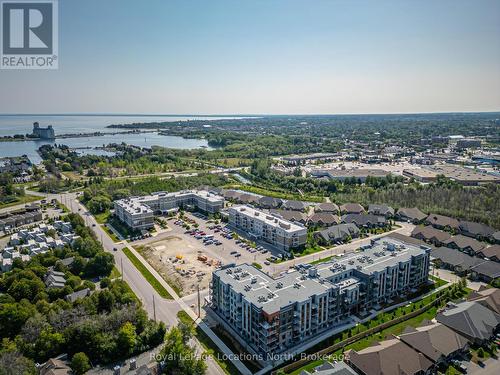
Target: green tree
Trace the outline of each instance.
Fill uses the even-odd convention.
[[[133,352],[137,342],[136,327],[130,322],[126,322],[120,329],[118,333],[118,347],[121,352],[125,354],[129,355]]]
[[[186,335],[186,330],[182,330],[178,327],[172,327],[165,337],[165,344],[161,352],[163,361],[165,361],[164,374],[170,374],[175,373],[181,375],[203,375],[206,371],[206,364],[202,359],[196,358],[194,349],[188,343],[192,335]]]
[[[82,375],[86,372],[91,368],[89,359],[85,353],[83,352],[77,352],[79,353],[75,353],[71,361],[71,368],[75,374],[76,375]]]

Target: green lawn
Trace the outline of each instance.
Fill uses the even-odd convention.
[[[101,224],[102,224],[106,223],[110,215],[110,211],[109,210],[99,214],[95,214],[93,215],[98,223]]]
[[[153,275],[137,257],[127,248],[123,248],[123,252],[134,265],[140,272],[143,276],[153,287],[158,293],[162,297],[168,299],[174,299],[170,294]]]
[[[257,194],[278,198],[293,200],[297,200],[315,202],[323,202],[325,198],[317,196],[302,195],[279,191],[271,190],[264,188],[250,185],[230,184],[224,187],[228,188],[237,189],[250,192]]]
[[[196,337],[207,353],[209,355],[214,359],[225,373],[229,375],[239,374],[238,369],[233,365],[229,359],[224,359],[225,357],[224,353],[220,351],[211,338],[207,336],[203,330],[197,326],[195,328],[195,335]],[[179,320],[181,322],[188,325],[194,325],[194,321],[192,319],[185,311],[182,310],[178,312],[177,317]]]
[[[121,275],[120,271],[115,267],[117,266],[113,266],[113,268],[109,276],[110,280],[111,279],[119,278]]]
[[[7,203],[0,203],[0,208],[5,208],[14,206],[22,204],[25,204],[43,199],[42,197],[26,194],[24,196],[16,197],[18,198],[14,201]]]
[[[332,354],[333,359],[338,359],[344,351],[351,349],[358,351],[368,347],[377,342],[385,340],[388,336],[401,334],[404,329],[409,326],[413,327],[417,327],[421,324],[423,320],[431,320],[437,315],[438,306],[433,306],[424,312],[414,317],[394,325],[360,340],[346,346],[342,349],[338,350]],[[339,342],[346,339],[352,335],[356,334],[377,326],[383,323],[408,314],[423,305],[427,305],[436,298],[435,294],[432,294],[419,301],[398,308],[390,312],[380,314],[375,318],[350,330],[345,331],[334,340],[334,342]],[[303,370],[311,370],[315,367],[322,364],[324,360],[318,360],[309,363],[296,370],[289,373],[293,375],[298,375]],[[470,289],[465,288],[463,292],[456,291],[451,297],[451,301],[465,296],[470,293]],[[330,340],[329,345],[334,344]],[[445,303],[441,302],[441,307]]]
[[[333,256],[326,256],[328,257],[318,259],[312,262],[309,263],[312,265],[313,265],[329,261],[335,257]]]
[[[120,240],[111,229],[110,229],[104,224],[100,226],[103,228],[103,229],[111,238],[115,243],[120,242]]]

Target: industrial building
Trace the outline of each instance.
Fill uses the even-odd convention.
[[[397,299],[403,298],[428,282],[430,248],[411,244],[391,237],[375,240],[361,251],[347,255],[337,260],[323,263],[316,266],[302,265],[278,278],[273,278],[249,264],[228,265],[214,272],[210,290],[210,300],[212,309],[221,324],[239,339],[243,346],[259,354],[276,354],[287,351],[342,324],[352,322],[353,313],[364,317],[373,309],[380,309],[383,305],[392,303]]]
[[[150,195],[138,197],[134,197],[118,200],[114,202],[114,214],[123,222],[133,229],[148,229],[153,227],[154,223],[154,214],[158,213],[162,214],[178,210],[179,208],[186,209],[197,209],[206,213],[211,214],[219,212],[224,206],[224,198],[208,191],[200,190],[198,191],[183,191],[171,193],[162,192],[154,193]]]
[[[243,230],[251,237],[265,241],[276,247],[277,249],[286,251],[305,245],[307,238],[307,229],[302,225],[284,219],[280,216],[276,216],[253,208],[245,205],[231,206],[228,210],[229,218],[229,225],[237,229]]]

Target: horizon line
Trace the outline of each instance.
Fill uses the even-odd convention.
[[[134,113],[106,112],[102,113],[96,112],[80,112],[42,113],[0,113],[0,116],[57,116],[105,116],[114,117],[118,116],[137,117],[259,117],[306,116],[372,116],[395,115],[422,115],[445,114],[493,114],[500,113],[500,109],[493,111],[460,111],[426,112],[402,112],[368,113],[297,113],[267,114],[263,113],[259,114],[255,113],[229,114],[181,114],[141,113]]]

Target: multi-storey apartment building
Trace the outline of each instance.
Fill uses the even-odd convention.
[[[181,208],[185,209],[190,208],[195,208],[210,214],[218,212],[224,207],[224,198],[204,190],[199,191],[185,191],[170,193],[160,192],[149,195],[118,200],[114,202],[115,215],[122,221],[132,228],[137,229],[147,229],[153,227],[154,223],[154,213],[166,213]]]
[[[287,251],[292,248],[296,248],[305,244],[307,239],[307,229],[300,225],[270,214],[245,205],[239,205],[228,208],[229,220],[229,224],[234,227],[243,230],[251,236],[265,241],[273,245],[278,249]]]
[[[368,247],[359,252],[347,255],[337,260],[320,264],[316,266],[304,265],[278,278],[273,278],[252,266],[247,264],[226,266],[214,272],[210,292],[211,307],[222,324],[239,335],[239,339],[243,345],[259,354],[278,354],[291,349],[341,324],[349,321],[353,314],[365,315],[372,309],[380,308],[384,304],[390,303],[397,297],[401,298],[426,283],[428,279],[430,248],[412,245],[392,238],[376,240]]]

